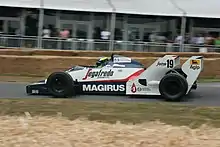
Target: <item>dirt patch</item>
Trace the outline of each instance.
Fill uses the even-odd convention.
[[[7,76],[5,75],[6,76],[1,75],[0,77],[0,81],[3,82],[20,82],[18,83],[25,82],[34,82],[39,81],[44,79],[46,77],[32,77],[28,76],[30,77],[26,76],[16,76],[10,75],[12,76],[8,75]]]
[[[79,119],[72,121],[66,119],[61,117],[24,117],[17,117],[1,116],[1,123],[0,138],[1,142],[0,146],[5,147],[17,146],[28,147],[61,147],[92,147],[90,146],[99,147],[120,147],[124,146],[129,147],[176,147],[187,147],[185,146],[196,147],[206,146],[213,147],[218,147],[220,144],[220,129],[210,128],[205,125],[197,129],[191,129],[187,127],[175,127],[170,125],[166,125],[158,122],[150,122],[142,124],[136,125],[127,125],[119,123],[115,124],[110,124],[98,122]]]
[[[47,56],[16,56],[10,55],[12,56],[1,55],[0,58],[1,67],[0,68],[0,73],[1,75],[10,74],[26,76],[48,76],[51,72],[58,71],[62,71],[67,69],[75,65],[94,65],[97,59],[96,57],[69,57]],[[200,77],[209,78],[218,78],[220,75],[220,66],[218,66],[220,63],[220,59],[216,58],[217,59],[206,59],[205,57],[204,66],[204,71],[202,72]],[[147,67],[153,63],[157,58],[153,57],[149,57],[143,58],[134,57],[134,58],[142,63]],[[182,63],[186,61],[186,59],[182,59],[181,61]]]
[[[107,56],[111,56],[112,53],[117,54],[118,54],[130,57],[161,57],[167,54],[178,55],[179,55],[182,57],[187,57],[196,56],[200,55],[205,57],[206,58],[220,58],[220,53],[208,53],[190,52],[143,52],[125,51],[115,51],[111,52],[107,51],[79,51],[73,50],[75,51],[67,50],[44,50],[26,49],[1,49],[0,51],[0,55],[8,55],[27,56],[36,56],[40,55],[57,56],[65,56],[84,57],[94,57]]]

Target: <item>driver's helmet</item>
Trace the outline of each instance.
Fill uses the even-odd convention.
[[[109,59],[108,57],[101,57],[96,63],[97,68],[98,67],[102,67],[106,65],[108,63]]]

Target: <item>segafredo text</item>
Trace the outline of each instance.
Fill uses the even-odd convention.
[[[85,80],[88,78],[105,78],[113,76],[114,72],[115,71],[110,70],[112,69],[105,71],[107,70],[101,70],[103,69],[96,71],[92,71],[92,69],[89,69],[87,73],[86,72],[86,76],[82,79]]]

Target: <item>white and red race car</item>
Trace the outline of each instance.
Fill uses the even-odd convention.
[[[68,70],[63,72],[54,72],[45,80],[35,83],[26,86],[26,90],[27,94],[32,95],[49,95],[62,98],[67,97],[72,97],[76,95],[86,95],[90,94],[105,95],[126,95],[130,96],[137,95],[160,95],[166,100],[179,101],[193,89],[197,89],[197,84],[196,82],[199,75],[203,69],[203,56],[193,56],[186,61],[181,67],[180,62],[180,57],[177,55],[166,55],[162,57],[157,60],[150,66],[146,68],[140,63],[128,57],[117,55],[112,55],[110,59],[105,66],[101,67],[91,66],[75,66]]]

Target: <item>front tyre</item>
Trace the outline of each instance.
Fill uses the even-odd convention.
[[[186,93],[188,89],[188,85],[186,79],[181,75],[177,73],[172,73],[165,75],[161,80],[159,85],[159,89],[161,96],[165,98],[166,101],[180,101],[182,98]]]
[[[48,77],[47,82],[48,91],[52,94],[52,96],[60,98],[72,97],[71,96],[75,95],[74,84],[72,77],[67,73],[63,72],[55,72],[53,73]]]

